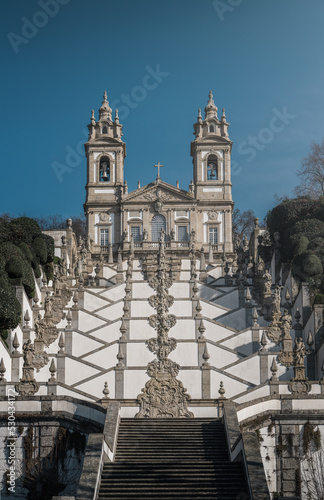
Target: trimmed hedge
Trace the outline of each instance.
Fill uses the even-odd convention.
[[[32,247],[35,253],[37,258],[38,258],[40,263],[43,265],[47,263],[48,254],[47,251],[47,246],[42,236],[38,236],[33,240],[32,245]]]
[[[0,330],[13,329],[17,327],[20,321],[21,315],[21,307],[19,302],[15,294],[15,289],[3,278],[5,277],[0,277]]]
[[[54,240],[51,236],[44,234],[41,235],[41,236],[44,241],[46,245],[47,251],[47,263],[53,262],[54,258]]]
[[[9,240],[17,245],[20,242],[24,242],[31,246],[32,242],[36,237],[42,235],[41,230],[37,222],[32,219],[25,217],[21,217],[11,221],[10,226],[10,236]]]

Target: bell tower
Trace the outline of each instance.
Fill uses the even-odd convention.
[[[87,170],[86,201],[84,206],[87,222],[87,232],[94,245],[99,247],[113,244],[116,240],[115,232],[118,224],[119,214],[117,207],[118,201],[122,195],[124,179],[124,162],[126,155],[126,146],[122,139],[122,126],[119,122],[118,113],[116,108],[114,120],[112,118],[112,110],[107,99],[107,92],[104,92],[102,104],[99,110],[99,118],[97,122],[92,109],[91,121],[88,127],[89,131],[88,140],[85,144],[85,152],[87,160]]]
[[[201,222],[204,229],[203,241],[216,246],[229,253],[233,252],[232,239],[232,213],[234,204],[232,200],[231,165],[231,158],[232,142],[229,138],[228,131],[229,123],[227,123],[224,108],[220,120],[217,115],[218,109],[214,102],[212,92],[210,91],[207,105],[205,109],[205,119],[202,118],[200,108],[198,112],[197,123],[194,124],[194,132],[195,138],[191,143],[191,155],[193,159],[193,177],[195,196],[205,219]],[[210,215],[214,213],[214,222]]]

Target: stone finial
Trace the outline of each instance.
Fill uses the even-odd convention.
[[[79,292],[75,291],[73,296],[73,300],[74,304],[72,307],[73,309],[77,309],[78,305],[78,299],[79,301],[78,293]]]
[[[68,218],[67,221],[67,225],[68,229],[72,229],[72,218]]]
[[[254,218],[254,227],[257,228],[259,227],[259,218],[255,217],[257,218]]]
[[[59,352],[59,354],[63,354],[64,352],[65,345],[65,341],[64,336],[62,331],[59,339],[59,344],[58,344],[60,349]]]
[[[115,116],[114,120],[116,124],[119,124],[119,119],[118,110],[116,107],[115,112]]]
[[[296,309],[295,318],[296,322],[294,326],[295,331],[297,336],[300,336],[300,332],[302,329],[302,325],[300,324],[301,314],[299,310],[299,308]]]
[[[42,287],[45,288],[46,288],[48,283],[47,278],[45,272],[43,272],[42,283]]]
[[[245,297],[247,305],[248,304],[250,303],[252,297],[251,294],[249,287],[247,287]]]
[[[119,347],[119,351],[117,355],[118,362],[117,366],[119,367],[123,367],[124,365],[124,361],[123,361],[125,357],[123,353],[122,353],[120,349],[120,344]]]
[[[222,108],[222,119],[225,119],[226,121],[225,108]]]
[[[276,374],[278,370],[278,368],[277,364],[275,360],[275,357],[273,357],[272,363],[270,369],[272,373],[271,381],[272,380],[278,380]]]
[[[137,181],[137,189],[140,189],[141,185],[140,186],[140,181]]]
[[[307,340],[306,342],[309,348],[309,350],[314,343],[313,336],[311,331],[310,329],[308,335]]]
[[[204,333],[206,330],[206,326],[205,328],[203,320],[201,320],[199,325],[198,330],[200,334],[200,339],[204,339],[205,337],[204,338]]]
[[[225,390],[224,385],[222,380],[220,383],[220,387],[218,391],[220,395],[220,398],[218,399],[226,399],[224,395],[226,391]]]
[[[91,125],[94,126],[96,125],[95,115],[94,113],[94,109],[92,109],[91,112]]]
[[[206,270],[206,265],[205,258],[204,249],[202,246],[200,256],[200,270],[201,272],[205,272]]]
[[[18,347],[19,349],[20,344],[18,340],[17,332],[16,331],[14,336],[13,343],[14,344],[12,344],[14,348],[13,354],[19,354]]]
[[[197,284],[197,283],[196,279],[193,286],[193,292],[194,296],[196,296],[199,290],[199,288]]]
[[[259,315],[258,317],[257,309],[254,307],[252,314],[253,321],[253,325],[251,326],[256,327],[260,326],[258,324],[258,319]]]
[[[68,312],[66,316],[67,323],[67,327],[70,328],[71,328],[72,316],[71,309],[68,309]]]
[[[265,330],[264,329],[262,334],[260,343],[262,347],[262,351],[265,351],[266,349],[267,342],[267,338]]]
[[[39,309],[39,304],[38,306],[39,298],[36,292],[35,291],[35,295],[33,299],[33,309]]]
[[[53,357],[50,365],[49,370],[51,374],[51,379],[50,377],[49,382],[56,382],[56,379],[55,374],[57,370],[54,359]]]
[[[203,364],[203,366],[210,366],[210,363],[207,361],[210,359],[210,355],[209,355],[207,347],[207,342],[205,345],[204,351],[202,356],[204,361]]]
[[[196,316],[201,316],[202,307],[200,303],[199,299],[198,299],[196,307],[196,312],[197,310]]]
[[[27,308],[25,315],[24,314],[25,327],[28,328],[29,328],[30,316],[28,309]]]
[[[109,399],[108,395],[109,395],[110,392],[108,388],[108,382],[105,382],[104,384],[104,388],[102,392],[103,392],[104,396],[105,399]]]
[[[5,380],[4,375],[6,371],[5,365],[3,359],[4,358],[1,358],[0,363],[0,382],[6,382],[6,378]]]
[[[127,330],[126,324],[124,319],[123,317],[120,329],[121,335],[122,333],[121,338],[121,340],[126,340],[126,336]]]

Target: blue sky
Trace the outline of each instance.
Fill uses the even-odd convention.
[[[33,216],[58,213],[66,217],[81,212],[85,196],[86,161],[80,145],[93,107],[97,115],[103,92],[107,90],[110,104],[117,100],[127,148],[125,175],[131,190],[136,188],[138,179],[143,186],[156,178],[156,169],[152,166],[158,161],[163,162],[162,179],[172,184],[179,180],[181,188],[187,189],[192,175],[190,148],[198,107],[205,108],[210,88],[220,112],[225,107],[233,149],[233,197],[237,207],[243,210],[251,208],[262,219],[274,203],[274,195],[290,195],[298,180],[296,172],[312,141],[321,141],[324,137],[324,100],[323,31],[324,3],[320,0],[214,0],[184,0],[156,2],[151,0],[27,0],[2,0],[1,33],[2,180],[0,190],[0,212]],[[157,70],[161,73],[156,86],[144,93],[140,89],[147,74]],[[53,167],[58,163],[69,168],[58,178]],[[130,105],[121,103],[124,95],[138,96]],[[51,17],[43,12],[51,7]],[[73,156],[66,162],[68,151]]]

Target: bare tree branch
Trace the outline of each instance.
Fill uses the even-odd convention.
[[[324,195],[324,141],[320,144],[313,142],[310,147],[310,151],[306,157],[301,161],[302,168],[296,172],[301,180],[301,184],[294,188],[294,191],[297,196],[308,196],[312,198],[317,198],[320,196]]]

